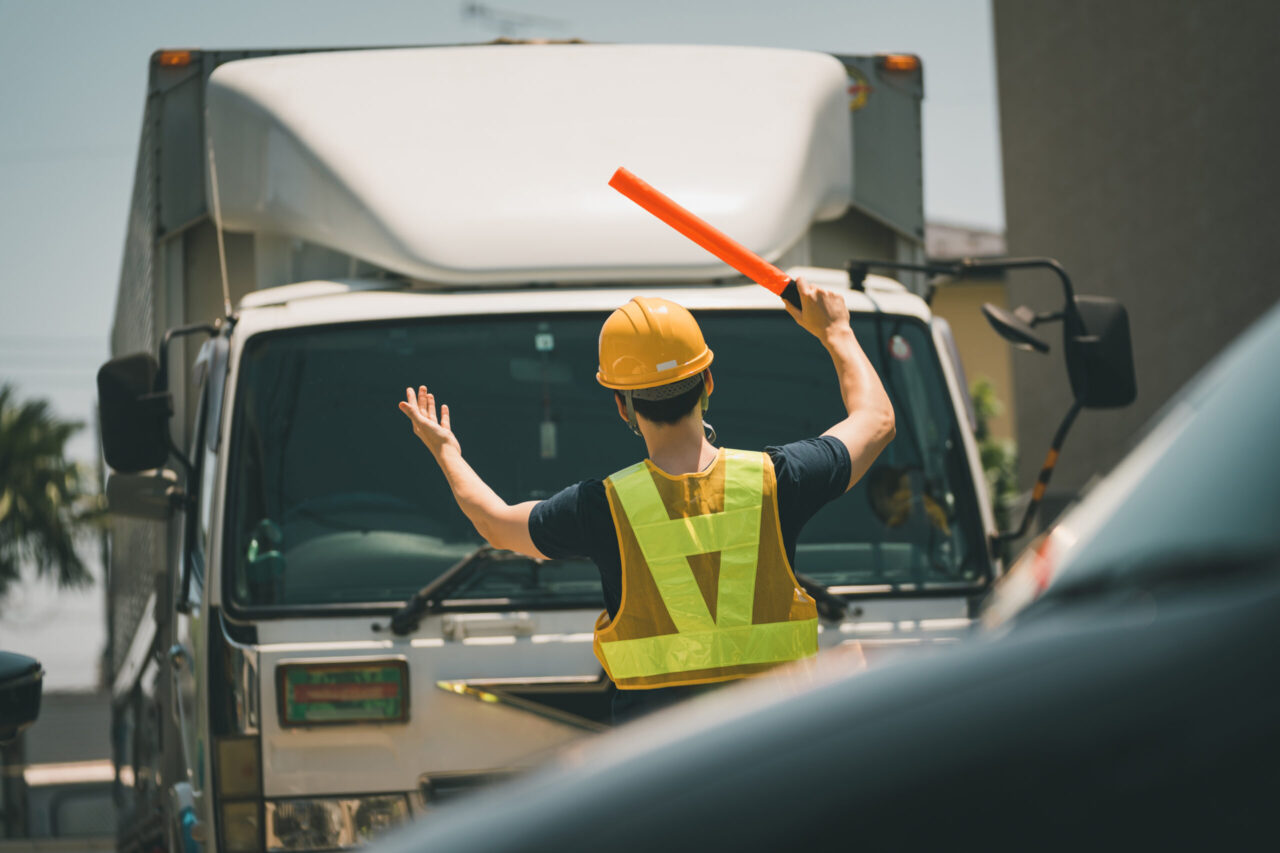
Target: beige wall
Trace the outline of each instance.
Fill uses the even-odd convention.
[[[996,334],[979,310],[984,301],[1006,307],[1005,283],[1001,280],[989,282],[960,282],[939,287],[932,301],[932,308],[935,315],[945,318],[952,328],[970,386],[982,376],[991,380],[1004,412],[990,424],[992,436],[1003,439],[1013,439],[1015,433],[1011,347]]]

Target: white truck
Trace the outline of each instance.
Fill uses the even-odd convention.
[[[913,57],[855,56],[734,47],[535,44],[306,52],[164,51],[154,54],[111,348],[98,380],[113,521],[109,585],[110,671],[121,850],[339,850],[607,724],[610,687],[591,651],[591,627],[603,604],[597,570],[586,561],[534,561],[482,545],[396,406],[406,387],[426,383],[448,404],[469,460],[509,502],[548,497],[564,485],[625,467],[644,453],[594,379],[597,334],[605,315],[637,293],[664,295],[692,309],[717,357],[711,418],[724,445],[756,449],[818,434],[842,416],[834,373],[819,346],[794,326],[777,300],[608,189],[607,178],[623,164],[782,268],[845,294],[856,333],[882,377],[897,411],[897,437],[861,483],[810,521],[797,545],[797,570],[827,591],[821,648],[857,644],[872,663],[880,652],[958,638],[1001,567],[963,379],[945,324],[932,319],[919,272],[897,281],[845,268],[850,257],[922,265],[920,63]]]

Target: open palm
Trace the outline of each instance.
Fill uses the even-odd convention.
[[[407,415],[412,423],[414,432],[433,454],[438,456],[442,449],[449,447],[460,452],[460,445],[450,426],[450,414],[448,405],[442,405],[438,418],[435,399],[425,385],[420,387],[415,395],[413,388],[406,388],[406,400],[399,403],[399,409]]]

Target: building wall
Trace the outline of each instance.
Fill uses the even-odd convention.
[[[970,389],[979,378],[989,380],[1004,411],[988,424],[992,435],[1001,440],[1015,439],[1015,412],[1010,346],[994,332],[982,313],[981,306],[988,302],[1002,308],[1007,307],[1005,276],[985,274],[955,279],[940,277],[934,280],[936,287],[930,304],[934,314],[947,320],[951,327]],[[998,257],[1007,254],[1004,233],[947,223],[933,221],[926,224],[926,255],[932,261],[951,262],[964,258]]]
[[[1271,260],[1280,228],[1280,117],[1275,86],[1280,77],[1280,4],[1270,0],[1071,0],[993,0],[1009,254],[1056,256],[1067,268],[1079,293],[1116,296],[1130,311],[1139,397],[1130,409],[1084,412],[1068,439],[1045,508],[1051,513],[1096,474],[1116,463],[1145,421],[1201,366],[1280,297],[1280,284]],[[1022,488],[1031,486],[1044,447],[1069,403],[1058,327],[1049,327],[1053,351],[1048,358],[1019,353],[1013,363]],[[1059,288],[1049,274],[1021,273],[1009,277],[1009,302],[1047,310],[1060,308]]]
[[[1015,409],[1013,403],[1013,375],[1011,363],[1011,347],[995,333],[981,312],[981,304],[989,302],[1004,308],[1006,303],[1006,287],[1003,281],[978,280],[943,285],[935,292],[931,305],[935,314],[946,319],[951,326],[969,386],[983,377],[991,381],[997,399],[1003,406],[1003,414],[991,420],[989,427],[992,435],[1001,439],[1015,438]]]

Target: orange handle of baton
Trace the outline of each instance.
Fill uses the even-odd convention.
[[[656,217],[746,276],[799,308],[800,301],[796,283],[787,274],[683,207],[667,196],[624,168],[618,168],[610,180],[609,185]]]

